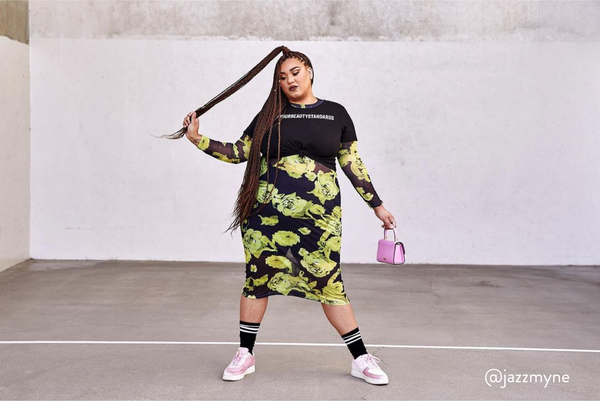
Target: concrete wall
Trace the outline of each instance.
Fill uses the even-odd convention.
[[[5,36],[18,42],[25,44],[29,44],[29,1],[27,0],[10,1],[4,0],[0,0],[0,38]]]
[[[28,30],[28,2],[24,1],[14,2],[0,1],[0,154],[0,271],[29,258],[30,224],[30,92]]]
[[[141,2],[45,2],[31,3],[31,65],[32,149],[31,256],[35,258],[244,261],[239,232],[223,235],[246,165],[229,165],[205,155],[185,139],[173,141],[151,137],[176,132],[186,112],[202,105],[245,73],[275,47],[282,44],[310,55],[315,67],[315,96],[344,103],[354,120],[360,143],[359,149],[381,198],[398,221],[400,239],[405,241],[409,263],[520,264],[599,264],[597,239],[600,235],[599,189],[600,107],[600,2],[305,1]],[[246,87],[213,109],[200,120],[200,132],[219,140],[235,141],[265,101],[274,62]],[[344,213],[343,262],[373,262],[377,239],[381,237],[380,223],[340,171]]]

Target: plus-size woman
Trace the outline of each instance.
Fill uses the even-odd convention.
[[[256,369],[253,349],[257,333],[271,295],[289,295],[320,302],[328,319],[346,343],[353,357],[351,374],[373,384],[388,384],[388,377],[378,365],[379,359],[366,351],[342,278],[340,259],[342,232],[341,196],[336,169],[336,160],[357,191],[385,228],[395,227],[395,219],[383,206],[357,150],[357,138],[353,123],[344,106],[336,102],[315,97],[313,93],[314,70],[308,56],[281,46],[283,54],[276,63],[272,89],[267,102],[235,143],[222,142],[198,133],[199,123],[195,112],[187,114],[182,124],[187,130],[186,136],[198,149],[215,158],[228,163],[248,162],[236,206],[236,219],[230,228],[240,227],[246,260],[246,279],[240,302],[240,346],[223,375],[223,380],[239,380]]]

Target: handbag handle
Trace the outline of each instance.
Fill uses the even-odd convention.
[[[395,228],[389,229],[384,228],[384,240],[387,240],[386,233],[387,235],[387,230],[393,230],[394,234],[394,242],[397,242],[397,237]]]

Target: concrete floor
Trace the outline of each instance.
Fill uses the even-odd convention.
[[[29,260],[0,273],[0,399],[58,399],[330,399],[600,399],[600,267],[529,267],[413,265],[397,266],[344,264],[342,270],[346,289],[353,306],[367,350],[380,358],[391,382],[386,386],[374,386],[350,376],[351,354],[325,316],[318,302],[292,297],[272,296],[255,345],[257,371],[238,382],[222,382],[222,371],[231,360],[239,343],[239,296],[245,278],[242,264],[106,261],[43,261]],[[490,369],[497,369],[507,377],[507,384],[486,385],[485,376]],[[536,375],[568,375],[568,382],[531,382]],[[479,349],[475,347],[510,347],[515,349]],[[38,343],[13,343],[17,341],[42,341]],[[315,345],[284,344],[280,343],[310,343]],[[124,341],[151,343],[118,343]]]

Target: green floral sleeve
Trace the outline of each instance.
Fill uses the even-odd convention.
[[[197,147],[209,155],[225,162],[236,164],[244,162],[248,160],[252,138],[244,133],[235,143],[218,141],[210,138],[205,135],[202,135]]]
[[[342,169],[352,184],[371,209],[382,204],[382,202],[375,190],[366,168],[358,153],[357,146],[357,141],[353,141],[349,142],[342,142],[338,151],[337,158]]]

